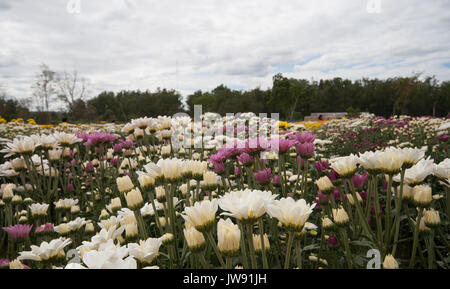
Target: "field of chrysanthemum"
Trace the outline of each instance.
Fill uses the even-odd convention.
[[[31,120],[1,121],[0,126],[0,226],[0,268],[160,268],[287,268],[450,268],[450,161],[448,149],[450,133],[450,119],[402,116],[389,119],[363,113],[359,118],[314,122],[288,123],[247,113],[234,117],[220,117],[206,112],[198,122],[188,117],[138,118],[126,124],[39,125]]]

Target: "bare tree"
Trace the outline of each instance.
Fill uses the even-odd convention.
[[[60,75],[58,77],[57,81],[59,90],[58,93],[58,98],[64,102],[68,107],[70,112],[73,109],[77,101],[84,99],[87,93],[88,82],[87,79],[78,76],[76,69],[71,74],[65,71]]]
[[[49,69],[49,67],[45,64],[40,65],[40,72],[36,76],[36,83],[32,86],[33,90],[33,96],[37,98],[41,105],[40,107],[42,110],[45,106],[46,111],[49,111],[49,101],[55,93],[55,72]],[[39,103],[38,106],[39,108]]]

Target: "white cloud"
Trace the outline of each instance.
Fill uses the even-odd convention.
[[[79,74],[90,79],[92,96],[103,90],[174,88],[186,94],[198,89],[209,90],[220,84],[247,89],[257,86],[270,87],[272,76],[279,71],[290,77],[321,78],[344,77],[354,79],[365,77],[383,78],[410,75],[414,72],[423,72],[427,75],[434,75],[441,80],[450,80],[450,68],[443,65],[450,61],[450,18],[448,13],[450,2],[445,0],[419,1],[381,1],[381,13],[368,13],[366,7],[368,0],[324,1],[272,0],[193,0],[189,1],[99,0],[93,1],[81,0],[81,14],[69,14],[66,9],[67,1],[45,0],[2,0],[0,7],[0,83],[7,87],[9,94],[19,97],[31,96],[31,84],[40,64],[45,63],[57,71],[77,69]]]

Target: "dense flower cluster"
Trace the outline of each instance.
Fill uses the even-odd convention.
[[[379,249],[383,268],[447,268],[446,235],[450,212],[450,161],[448,151],[450,124],[449,120],[427,117],[420,118],[403,116],[386,119],[365,114],[358,118],[316,122],[288,123],[250,113],[223,117],[208,112],[195,122],[188,116],[176,117],[138,118],[124,124],[38,126],[31,121],[0,123],[0,226],[0,268],[66,268],[70,269],[125,268],[233,268],[236,264],[245,268],[365,268],[367,248]]]

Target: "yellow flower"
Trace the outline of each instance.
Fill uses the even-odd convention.
[[[28,124],[35,125],[36,125],[36,121],[32,118],[28,118],[30,119],[27,119]]]

